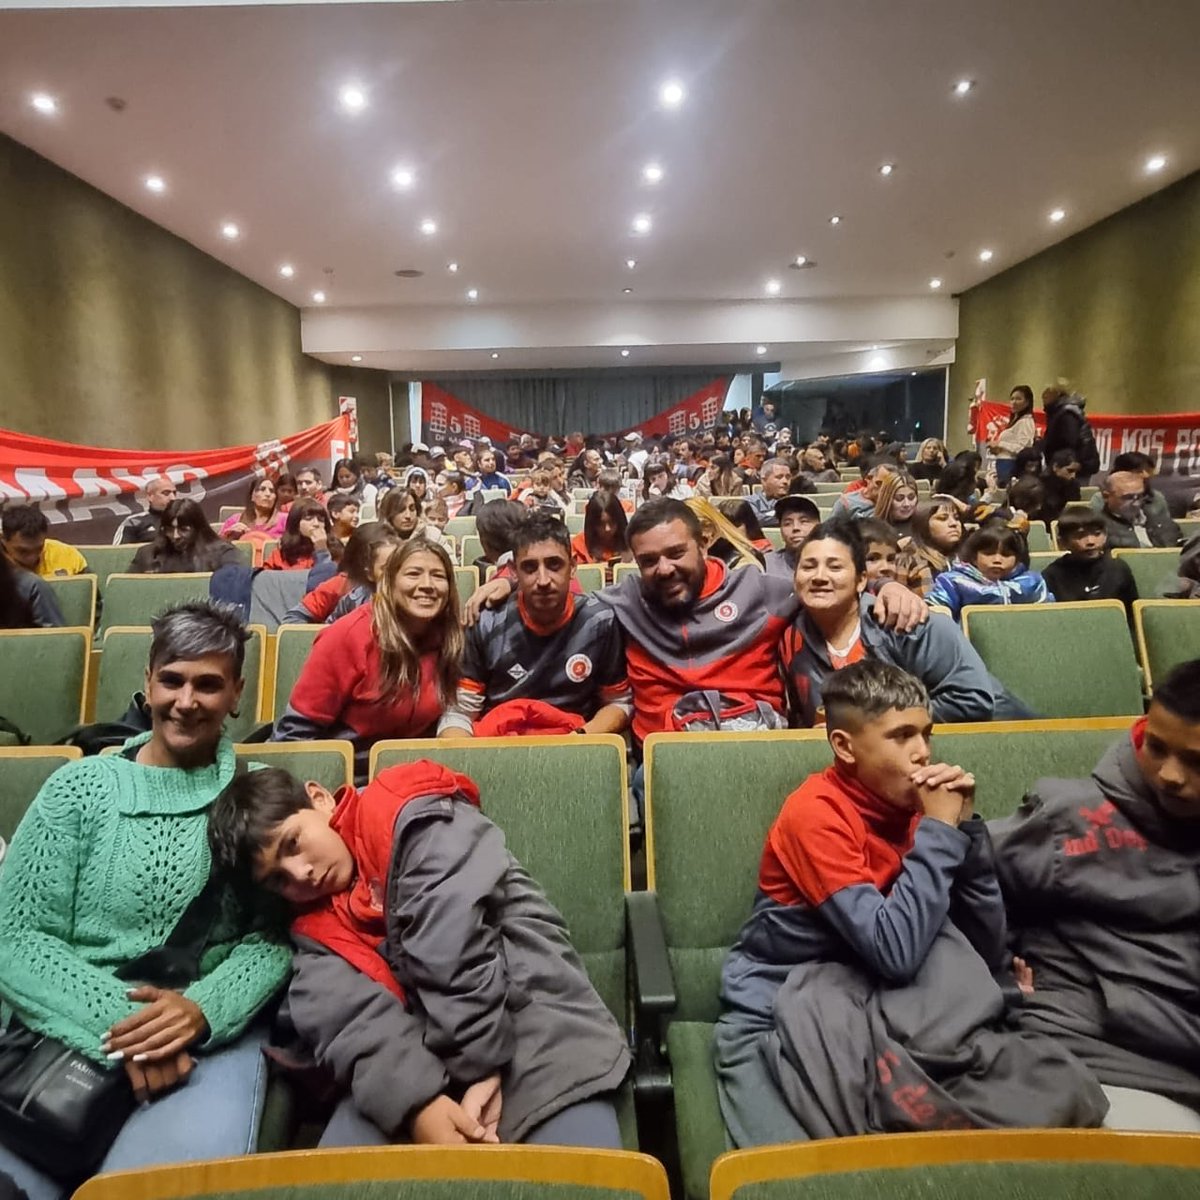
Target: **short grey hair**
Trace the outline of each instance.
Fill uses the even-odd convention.
[[[152,635],[148,666],[152,670],[159,664],[180,661],[192,661],[212,655],[229,655],[233,660],[236,679],[242,676],[248,631],[236,607],[211,600],[195,600],[169,608],[151,621]]]
[[[924,683],[894,665],[875,659],[866,659],[832,673],[822,686],[822,702],[826,711],[827,728],[857,728],[862,722],[873,720],[888,712],[914,708],[930,709],[929,695]]]
[[[760,477],[769,471],[780,468],[786,471],[790,476],[792,472],[792,468],[787,459],[780,457],[773,457],[764,462],[759,469]]]

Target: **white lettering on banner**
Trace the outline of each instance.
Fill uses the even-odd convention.
[[[1197,467],[1200,456],[1200,429],[1182,429],[1177,431],[1174,458],[1174,468],[1177,473],[1188,474],[1193,472]]]
[[[274,475],[286,471],[290,456],[283,442],[277,439],[256,445],[254,473],[257,478],[263,478],[269,473]]]
[[[1135,428],[1122,431],[1121,453],[1138,452],[1146,454],[1155,459],[1156,468],[1161,470],[1166,432],[1163,428]]]
[[[481,430],[480,421],[473,415],[469,414],[465,414],[463,418],[463,432],[466,437],[474,439],[480,438]]]
[[[687,425],[686,414],[684,410],[680,409],[668,414],[667,422],[669,434],[674,435],[681,435],[686,433]]]
[[[334,487],[337,483],[332,477],[334,464],[342,459],[349,457],[349,447],[346,441],[339,439],[331,439],[330,446],[330,477],[329,484],[330,488]]]
[[[1103,428],[1092,428],[1099,458],[1099,471],[1108,471],[1112,453],[1112,430]]]
[[[123,518],[131,512],[131,505],[120,500],[121,488],[115,481],[101,476],[93,468],[76,468],[71,477],[82,494],[68,503],[66,519],[71,522],[93,520],[95,513],[109,512]]]
[[[433,402],[430,407],[430,414],[428,426],[430,436],[439,440],[444,437],[447,431],[447,423],[448,411],[446,405],[441,402]]]
[[[24,490],[25,494],[33,501],[62,499],[67,495],[66,490],[60,485],[48,478],[45,468],[18,468],[13,472],[16,485]]]

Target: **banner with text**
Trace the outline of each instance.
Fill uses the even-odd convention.
[[[1102,472],[1110,469],[1112,460],[1119,454],[1136,451],[1147,454],[1154,459],[1163,474],[1200,474],[1200,413],[1109,415],[1086,413],[1096,440]],[[1010,415],[1008,404],[983,401],[976,410],[976,437],[982,444],[992,441],[1005,427]],[[1045,433],[1045,414],[1037,410],[1034,417],[1039,433]]]
[[[349,415],[345,413],[334,420],[284,438],[253,445],[185,452],[124,450],[82,446],[0,430],[0,503],[37,503],[46,513],[52,526],[49,536],[75,544],[100,544],[111,541],[117,526],[127,517],[146,508],[141,493],[148,481],[163,474],[175,481],[180,497],[198,501],[211,521],[216,521],[220,506],[245,504],[252,479],[310,467],[320,470],[327,483],[333,462],[352,453]]]
[[[422,382],[421,428],[423,441],[429,446],[440,445],[448,449],[462,438],[475,440],[487,436],[494,445],[502,448],[525,435],[540,437],[534,431],[519,429],[490,417],[470,407],[434,383]],[[720,378],[644,422],[602,436],[618,439],[633,431],[647,438],[698,434],[714,428],[720,419],[730,382],[729,378]]]

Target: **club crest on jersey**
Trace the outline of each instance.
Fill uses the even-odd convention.
[[[735,620],[739,614],[739,610],[737,605],[731,601],[726,601],[716,607],[713,614],[716,619],[724,623],[729,623]]]
[[[593,666],[591,659],[586,654],[576,654],[567,659],[566,666],[567,677],[574,682],[581,682],[588,678],[592,672]]]

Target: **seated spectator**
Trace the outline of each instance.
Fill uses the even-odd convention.
[[[296,499],[299,493],[296,479],[294,475],[288,472],[283,472],[275,478],[276,495],[279,512],[285,516]]]
[[[694,497],[684,503],[699,518],[703,548],[706,556],[720,560],[731,568],[751,567],[761,569],[764,562],[764,554],[755,548],[746,535],[731,522],[711,501],[698,497]]]
[[[925,597],[927,603],[948,609],[956,622],[960,619],[961,609],[968,605],[1005,605],[1054,602],[1054,597],[1049,591],[1041,574],[1030,569],[1027,542],[1019,532],[997,521],[983,526],[968,537],[960,551],[960,559],[934,580],[932,587]]]
[[[755,508],[751,504],[749,498],[724,498],[714,506],[724,515],[758,554],[765,557],[774,551],[774,545],[765,535]],[[772,528],[775,519],[772,511]]]
[[[10,562],[5,555],[0,554],[0,629],[52,628],[64,626],[65,622],[52,588],[39,576]]]
[[[762,527],[774,527],[775,519],[774,506],[778,500],[789,494],[792,477],[791,468],[785,459],[776,457],[763,462],[760,472],[762,491],[757,493],[752,492],[747,498],[747,503],[754,511]]]
[[[1107,536],[1103,517],[1084,504],[1067,508],[1058,520],[1058,541],[1068,552],[1046,567],[1043,574],[1047,586],[1058,602],[1112,599],[1121,600],[1131,621],[1133,614],[1132,604],[1138,599],[1136,584],[1129,566],[1122,560],[1113,558],[1107,551]]]
[[[945,468],[949,457],[944,443],[935,438],[927,438],[920,444],[916,461],[909,465],[909,473],[916,479],[933,481],[937,479]]]
[[[276,549],[264,560],[263,567],[270,570],[309,570],[327,558],[340,559],[341,545],[332,537],[332,524],[326,509],[317,501],[305,498],[296,501],[288,515],[283,535]]]
[[[867,518],[857,523],[857,534],[864,550],[865,576],[868,584],[878,580],[896,580],[898,576],[898,563],[900,552],[900,539],[893,527],[886,522],[875,518]]]
[[[821,515],[814,502],[800,494],[790,494],[776,502],[775,512],[784,547],[766,556],[764,565],[767,573],[783,576],[790,581],[794,576],[799,549],[808,535],[821,522]]]
[[[659,497],[669,497],[684,500],[695,493],[689,484],[674,473],[668,460],[661,457],[647,461],[643,474],[642,499],[647,500]]]
[[[1100,1080],[1111,1103],[1107,1127],[1200,1132],[1200,1065],[1196,998],[1200,991],[1200,946],[1196,934],[1200,898],[1200,659],[1176,667],[1155,690],[1148,712],[1108,750],[1088,779],[1039,779],[1015,816],[990,823],[998,874],[1009,911],[1016,949],[1032,969],[1033,989],[1017,1016],[1022,1031],[1049,1035],[1084,1061]]]
[[[293,690],[285,712],[275,722],[272,741],[346,739],[354,743],[356,779],[366,782],[371,746],[380,739],[431,736],[444,709],[456,697],[463,643],[452,563],[444,548],[414,537],[391,554],[372,603],[359,608],[319,633]]]
[[[616,496],[628,517],[636,508],[634,492],[626,487],[620,471],[614,468],[604,468],[597,480],[597,492],[610,492]]]
[[[327,509],[332,525],[331,534],[344,543],[358,526],[362,505],[354,495],[335,492],[328,498]]]
[[[377,489],[363,478],[361,466],[356,459],[344,458],[335,463],[333,474],[333,489],[331,494],[341,494],[350,496],[357,500],[364,514],[365,519],[374,520],[376,513]]]
[[[597,487],[600,473],[604,468],[604,460],[599,448],[588,448],[579,454],[571,466],[568,479],[570,487],[581,489]]]
[[[1035,476],[1028,475],[1013,478],[1007,489],[1007,508],[1012,517],[1019,519],[1023,516],[1028,523],[1039,522],[1045,523],[1045,492],[1042,482]]]
[[[153,730],[130,739],[119,753],[67,762],[48,779],[22,820],[5,858],[0,896],[0,1000],[22,1025],[65,1044],[103,1069],[126,1074],[136,1104],[97,1172],[242,1155],[254,1146],[265,1093],[264,1031],[247,1027],[288,978],[291,955],[259,911],[248,910],[219,879],[213,881],[205,935],[190,981],[181,977],[154,987],[153,958],[194,899],[209,888],[211,857],[205,841],[208,808],[238,770],[232,744],[222,736],[222,725],[242,701],[245,628],[228,610],[204,601],[173,607],[154,620],[145,691]],[[0,1172],[8,1172],[36,1200],[70,1194],[70,1190],[0,1146]]]
[[[474,477],[476,472],[476,461],[473,443],[468,440],[464,439],[452,448],[452,459],[454,468],[464,475],[468,482],[468,491],[475,489],[478,485]]]
[[[1200,599],[1200,533],[1189,539],[1182,548],[1176,579],[1163,585],[1161,592],[1162,598],[1177,599]]]
[[[831,464],[824,450],[819,444],[813,443],[806,447],[800,455],[799,477],[812,484],[820,482],[836,483],[840,482],[840,474]]]
[[[1141,548],[1178,546],[1182,540],[1181,531],[1171,516],[1165,498],[1150,488],[1142,469],[1115,470],[1102,478],[1098,506],[1104,518],[1109,548]]]
[[[169,504],[163,514],[159,531],[152,542],[140,546],[128,568],[129,573],[147,573],[166,574],[196,572],[213,572],[226,565],[239,565],[243,561],[232,545],[222,540],[212,528],[199,504],[190,499],[176,499]]]
[[[371,600],[389,556],[403,541],[390,527],[381,522],[370,522],[360,526],[350,535],[336,573],[314,586],[309,582],[310,590],[297,605],[288,611],[281,623],[329,623]]]
[[[539,466],[531,472],[528,489],[522,494],[522,501],[527,508],[540,511],[547,511],[564,516],[569,507],[553,489],[554,476],[546,466]]]
[[[131,516],[122,521],[115,532],[112,544],[139,544],[151,541],[158,532],[162,513],[166,507],[177,495],[176,484],[168,477],[164,475],[150,480],[145,486],[146,512]]]
[[[823,689],[833,766],[810,777],[787,798],[765,841],[754,907],[724,962],[715,1050],[719,1097],[727,1131],[734,1147],[870,1133],[955,1128],[1099,1125],[1107,1106],[1096,1080],[1052,1037],[1017,1033],[1008,1022],[1020,996],[1007,941],[1005,913],[986,827],[973,813],[974,779],[960,767],[930,760],[931,704],[922,683],[887,662],[864,661],[833,673]]]
[[[0,548],[14,565],[44,578],[82,574],[88,570],[86,559],[75,547],[47,537],[49,521],[45,513],[34,505],[9,503],[0,512]]]
[[[733,459],[727,454],[722,453],[713,455],[705,472],[696,483],[696,495],[705,498],[735,496],[739,497],[748,494],[748,489],[734,466]]]
[[[282,513],[275,482],[268,477],[250,481],[246,506],[242,512],[231,516],[221,525],[220,536],[229,541],[252,541],[260,548],[265,541],[278,539],[283,533],[286,522],[286,515]]]
[[[477,488],[502,490],[507,496],[512,494],[512,485],[509,479],[498,471],[495,451],[488,447],[480,449],[478,460],[478,474],[476,482]]]
[[[857,519],[875,516],[875,504],[884,481],[891,475],[896,474],[897,468],[893,462],[873,460],[866,464],[863,479],[863,486],[857,490],[848,490],[837,497],[831,513],[833,518],[846,517]]]
[[[438,498],[444,501],[449,519],[463,515],[468,506],[470,498],[466,490],[466,478],[458,471],[443,471],[438,474],[435,482]]]
[[[1078,481],[1079,467],[1077,455],[1073,450],[1066,448],[1055,453],[1048,465],[1048,469],[1039,477],[1043,487],[1042,517],[1045,521],[1051,522],[1057,519],[1067,504],[1081,502],[1081,488]]]
[[[488,569],[511,563],[513,544],[517,529],[523,524],[529,514],[527,509],[516,501],[496,499],[482,505],[476,517],[475,531],[483,553],[470,564],[478,568],[480,580],[486,580]]]
[[[425,504],[431,499],[429,492],[429,473],[419,467],[410,467],[406,472],[401,482],[401,486],[411,492],[417,502],[419,514],[423,512]]]
[[[437,501],[430,500],[425,507],[426,515],[422,516],[422,506],[417,494],[407,487],[398,487],[387,491],[379,505],[379,521],[389,526],[404,541],[416,536],[444,547],[448,545],[442,531],[431,518],[432,508]]]
[[[596,491],[589,499],[585,508],[583,531],[572,538],[571,549],[576,564],[601,563],[605,565],[607,582],[612,582],[612,569],[617,561],[632,561],[625,540],[628,519],[618,496],[612,491]]]
[[[570,586],[574,573],[570,537],[563,523],[550,514],[534,513],[518,525],[513,536],[512,566],[516,581],[516,594],[502,607],[481,613],[478,622],[468,629],[456,702],[440,720],[438,736],[464,736],[524,732],[620,733],[628,726],[631,704],[621,635],[613,612],[593,596],[573,597]],[[537,701],[555,711],[530,714],[513,706],[512,702]]]
[[[913,535],[897,562],[898,579],[919,595],[925,596],[932,588],[935,577],[948,570],[964,538],[964,529],[958,508],[950,499],[919,504],[913,519]]]
[[[323,482],[320,472],[314,468],[303,468],[295,474],[298,498],[315,500],[323,504],[325,499]]]
[[[561,916],[508,850],[501,830],[480,811],[480,791],[471,779],[430,761],[386,768],[360,793],[344,787],[334,796],[316,782],[302,783],[280,769],[247,773],[224,792],[209,825],[217,861],[296,905],[292,931],[296,954],[287,1005],[293,1024],[316,1058],[348,1090],[320,1139],[320,1147],[382,1145],[397,1141],[440,1144],[525,1143],[622,1148],[614,1097],[632,1062],[622,1032],[590,982]]]
[[[874,507],[874,517],[888,524],[895,530],[898,537],[906,538],[911,536],[913,519],[918,505],[918,493],[915,479],[903,471],[893,471],[885,476],[879,485]]]
[[[978,654],[950,618],[934,613],[928,622],[904,633],[882,627],[872,615],[875,600],[864,592],[869,583],[865,550],[868,533],[860,523],[830,522],[812,531],[800,551],[794,586],[803,607],[781,639],[780,656],[789,687],[789,707],[794,725],[805,728],[821,724],[823,687],[833,673],[865,658],[890,662],[921,681],[929,693],[933,721],[940,723],[1017,719],[1033,715],[1008,695],[999,681],[990,676]]]

